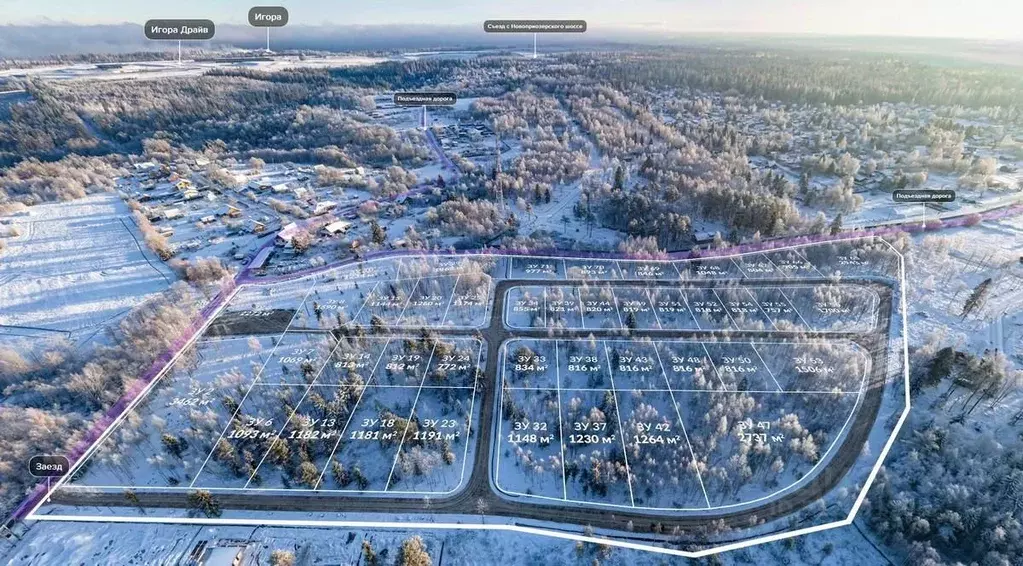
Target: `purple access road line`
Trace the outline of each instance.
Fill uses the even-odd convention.
[[[460,177],[460,172],[456,166],[444,152],[439,142],[436,138],[432,130],[426,129],[425,133],[429,145],[443,165],[445,169],[450,169],[456,178]]]
[[[76,465],[89,448],[108,430],[127,409],[133,405],[150,385],[163,371],[178,353],[208,321],[210,316],[225,302],[235,288],[240,284],[257,282],[249,275],[250,269],[247,265],[238,275],[225,286],[191,323],[184,333],[162,354],[149,367],[122,396],[118,401],[106,410],[102,416],[98,418],[66,455],[72,468]],[[42,500],[48,495],[50,488],[48,483],[43,482],[37,484],[11,515],[6,524],[21,520]],[[427,129],[426,136],[428,143],[441,162],[443,167],[451,171],[452,176],[456,181],[460,176],[460,172],[443,151],[432,132]],[[392,201],[432,190],[433,186],[423,184],[388,198]],[[255,256],[263,249],[274,244],[274,238],[268,238],[257,250]],[[323,268],[335,268],[353,260],[329,265]],[[355,210],[357,206],[351,206],[340,210],[344,212]],[[302,276],[290,273],[286,278],[293,278]],[[266,279],[259,279],[258,282],[273,282]]]
[[[120,399],[105,411],[103,415],[96,420],[66,455],[72,468],[76,465],[89,448],[116,422],[119,417],[133,405],[159,376],[184,346],[193,339],[204,326],[214,312],[222,306],[237,286],[236,282],[232,279],[224,284],[218,294],[202,309],[185,330],[149,367],[125,392]],[[50,483],[40,482],[29,494],[14,511],[6,524],[23,519],[36,505],[48,495]]]
[[[971,213],[941,220],[928,220],[925,227],[918,221],[895,224],[844,232],[837,234],[806,235],[769,239],[712,250],[691,250],[654,255],[613,252],[566,250],[556,248],[544,249],[477,249],[455,250],[384,250],[368,253],[363,256],[274,276],[252,276],[249,270],[242,271],[238,279],[239,283],[253,284],[276,283],[296,279],[345,266],[354,263],[387,257],[437,255],[493,255],[497,256],[540,255],[568,258],[647,260],[655,259],[679,260],[716,257],[764,251],[791,246],[875,237],[894,236],[902,232],[912,233],[956,228],[1023,214],[1023,205],[1015,205],[980,213]]]
[[[73,467],[81,456],[140,396],[187,342],[191,340],[239,284],[270,284],[295,279],[338,268],[348,264],[386,257],[436,255],[493,255],[504,256],[544,254],[552,257],[606,259],[693,259],[764,251],[796,245],[896,235],[903,232],[935,231],[973,225],[985,221],[998,220],[1023,213],[1023,205],[1012,205],[984,212],[969,213],[949,218],[931,220],[923,224],[917,221],[844,232],[835,235],[825,234],[778,238],[713,250],[693,250],[655,255],[608,252],[591,252],[555,249],[540,250],[504,249],[476,250],[388,250],[370,253],[358,259],[352,258],[346,260],[278,276],[253,277],[248,268],[242,270],[201,312],[191,324],[188,330],[163,354],[151,366],[122,397],[89,430],[67,456]],[[48,494],[48,486],[41,482],[19,506],[7,523],[21,519]]]

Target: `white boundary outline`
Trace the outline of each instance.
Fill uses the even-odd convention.
[[[883,242],[898,258],[900,275],[899,286],[902,324],[904,396],[905,406],[893,428],[847,517],[841,520],[748,539],[694,551],[683,550],[621,540],[512,524],[403,522],[265,519],[130,517],[62,515],[38,515],[39,509],[50,499],[47,495],[25,517],[26,521],[50,521],[218,525],[300,527],[379,528],[461,530],[490,530],[514,532],[617,547],[683,557],[698,558],[852,525],[854,520],[911,410],[910,381],[908,358],[908,320],[906,298],[906,276],[904,256],[881,236],[856,236],[840,239],[778,247],[773,249],[719,256],[728,258],[759,254],[769,258],[765,253],[786,249],[861,241]],[[130,410],[143,399],[162,376],[158,376],[93,444],[71,470],[57,482],[53,489],[59,489],[73,473],[86,456],[94,452],[96,448],[126,416]],[[238,286],[217,312],[219,313],[241,288],[248,285],[244,284]],[[394,261],[393,256],[369,261]],[[464,258],[473,258],[477,255],[465,254]],[[493,254],[478,254],[490,258]],[[174,364],[168,363],[164,372]],[[185,347],[171,361],[175,361]]]
[[[334,355],[337,350],[342,344],[342,340],[336,339],[335,345],[331,348],[329,352],[325,357],[323,363],[317,372],[312,382],[307,385],[305,391],[298,401],[285,422],[280,429],[276,433],[274,439],[269,445],[259,462],[254,468],[252,473],[243,487],[243,489],[247,488],[258,475],[258,471],[262,466],[278,442],[282,442],[281,436],[288,428],[304,402],[312,388],[328,365],[332,364]],[[198,477],[198,475],[193,479],[192,486]],[[239,411],[243,405],[239,402]],[[234,418],[233,416],[230,423],[233,424]],[[286,445],[288,441],[284,441]]]
[[[668,389],[616,389],[612,387],[584,389],[576,388],[567,388],[562,391],[593,391],[602,392],[611,391],[614,395],[617,410],[617,391],[633,391],[669,393],[674,404],[674,393],[742,393],[776,395],[855,395],[855,399],[844,422],[820,459],[798,479],[772,492],[757,498],[729,504],[711,506],[708,498],[708,507],[668,508],[618,504],[576,499],[559,498],[510,490],[501,487],[496,471],[500,470],[499,463],[495,462],[494,487],[503,494],[552,501],[565,501],[583,506],[602,508],[651,511],[661,511],[671,513],[694,513],[711,510],[743,508],[755,503],[759,503],[802,487],[820,473],[817,469],[830,465],[829,454],[844,441],[847,429],[853,418],[861,408],[862,399],[867,389],[867,377],[873,369],[871,359],[856,342],[841,339],[840,343],[852,345],[855,352],[863,356],[868,363],[864,364],[864,373],[861,377],[859,391],[739,391],[727,389],[715,366],[714,371],[724,389],[704,390],[686,390],[672,389],[669,382]],[[613,373],[607,348],[607,342],[629,342],[651,345],[660,360],[658,344],[701,344],[713,367],[713,361],[704,341],[679,339],[652,340],[648,343],[644,340],[622,338],[598,339],[605,350],[610,380]],[[538,338],[514,337],[506,341],[502,349],[502,361],[508,355],[504,348],[514,342],[556,342],[566,340],[561,338]],[[552,386],[516,387],[505,388],[502,381],[500,392],[503,405],[503,390],[546,391]],[[504,446],[503,434],[499,433],[492,460],[500,454]],[[760,342],[764,345],[795,345],[798,343]],[[630,500],[632,492],[632,475],[630,470],[629,474]],[[749,345],[753,342],[735,341],[730,344]],[[679,408],[675,406],[680,422],[682,418]],[[623,450],[625,432],[622,427]],[[507,372],[502,371],[502,380]],[[822,341],[814,341],[810,344],[816,344]],[[504,363],[501,370],[507,369]],[[660,369],[664,372],[663,363]]]
[[[564,448],[564,432],[562,412],[562,406],[560,368],[560,354],[558,346],[558,341],[555,341],[555,363],[557,387],[559,430],[559,442],[561,450],[561,460],[563,491],[563,500],[567,500],[567,475]],[[503,406],[504,384],[503,382],[501,393]],[[502,382],[503,380],[504,371],[502,371]],[[496,440],[501,441],[500,435]],[[501,352],[506,356],[506,352]]]
[[[57,482],[46,496],[41,498],[26,516],[24,520],[32,520],[37,517],[38,510],[49,500],[49,494],[63,486],[74,474],[99,448],[112,433],[143,400],[147,398],[154,387],[176,364],[177,360],[196,343],[212,323],[238,293],[242,286],[236,286],[229,296],[223,302],[208,318],[204,325],[198,329],[191,339],[184,344],[168,362],[157,376],[153,378],[147,386],[104,431],[93,443],[76,461],[75,465],[63,476]]]

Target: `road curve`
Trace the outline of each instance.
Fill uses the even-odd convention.
[[[431,498],[428,509],[421,498],[350,496],[328,493],[263,494],[218,492],[215,497],[221,508],[257,511],[287,511],[375,513],[392,514],[475,515],[482,504],[488,516],[554,522],[602,529],[671,532],[677,528],[693,537],[691,544],[697,544],[713,522],[736,529],[785,516],[804,508],[822,497],[839,484],[860,456],[880,410],[886,378],[888,333],[893,295],[890,286],[873,281],[849,279],[849,283],[873,286],[882,298],[879,308],[881,315],[873,332],[866,334],[827,334],[829,338],[840,337],[855,341],[872,354],[871,374],[859,408],[838,451],[822,470],[806,484],[776,499],[740,509],[686,516],[667,512],[607,508],[570,502],[566,504],[547,504],[498,494],[491,481],[492,446],[495,441],[500,348],[504,341],[513,337],[548,337],[547,330],[507,330],[503,323],[505,290],[516,285],[537,284],[537,280],[505,280],[497,283],[490,324],[480,331],[487,343],[486,365],[480,387],[480,409],[471,476],[462,488],[451,496]],[[51,497],[52,503],[73,505],[133,507],[122,493],[58,490]],[[135,493],[140,506],[158,508],[189,508],[187,492],[147,490]],[[675,331],[633,330],[629,335],[634,338],[691,338],[721,335],[716,331]],[[591,334],[598,338],[622,338],[622,330],[587,330],[583,331],[562,331],[558,338],[586,337]],[[826,283],[822,278],[786,282],[743,280],[744,284],[776,285]],[[608,283],[623,286],[663,286],[677,283],[636,280],[617,280]],[[733,339],[778,336],[776,332],[729,331]],[[581,281],[558,281],[559,285],[582,285]],[[817,333],[809,332],[801,334],[808,338],[825,337]],[[471,331],[442,332],[438,334],[465,334]]]

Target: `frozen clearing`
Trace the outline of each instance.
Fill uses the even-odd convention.
[[[267,60],[257,60],[242,62],[218,61],[173,60],[126,62],[113,68],[100,68],[97,64],[88,63],[17,68],[0,70],[0,77],[20,75],[37,76],[56,81],[79,80],[149,80],[173,77],[200,75],[213,68],[236,67],[270,70],[299,67],[312,68],[357,66],[370,65],[387,60],[382,58],[357,56],[332,56],[304,58],[282,56]]]
[[[29,208],[28,213],[7,218],[21,235],[4,239],[7,246],[0,255],[0,327],[14,326],[68,332],[82,331],[112,321],[152,294],[162,290],[175,280],[175,274],[146,248],[127,208],[115,194],[101,194],[69,202],[40,205]],[[18,329],[2,328],[5,333]]]
[[[951,345],[961,350],[979,354],[989,349],[1002,351],[1015,363],[1021,363],[1023,336],[1023,258],[1023,218],[1012,217],[971,227],[916,236],[912,251],[909,275],[908,295],[910,324],[908,328],[910,343],[916,345],[935,343]],[[964,315],[964,304],[972,292],[986,279],[992,280],[986,298],[976,309]]]

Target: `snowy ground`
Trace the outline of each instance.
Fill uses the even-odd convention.
[[[490,273],[510,273],[515,271],[510,261],[496,261],[496,269],[494,260],[486,258],[439,257],[417,258],[406,257],[365,262],[318,275],[281,283],[274,286],[272,292],[240,295],[237,304],[255,311],[268,309],[292,307],[304,298],[316,297],[314,289],[327,283],[326,290],[333,288],[332,282],[346,279],[370,277],[391,281],[422,277],[426,275],[439,276],[467,262],[477,262],[490,265],[481,269]],[[438,531],[426,533],[431,551],[436,548],[435,563],[485,563],[486,557],[481,559],[476,555],[485,547],[489,556],[496,549],[506,549],[515,561],[521,556],[525,563],[550,562],[553,556],[556,562],[572,562],[581,560],[587,563],[599,557],[595,549],[585,545],[578,552],[574,544],[544,538],[510,534],[463,533],[449,534]],[[251,529],[223,529],[232,532],[236,530],[245,535],[232,535],[228,538],[254,539],[261,541],[255,545],[253,552],[262,554],[261,563],[266,563],[266,554],[285,537],[291,546],[277,547],[294,549],[297,555],[311,557],[307,560],[303,559],[298,563],[346,563],[355,561],[363,533],[342,544],[342,540],[347,538],[347,531],[339,530],[331,531],[332,536],[326,536],[323,530],[304,530],[262,529],[255,532]],[[793,558],[789,563],[805,563],[810,564],[851,562],[853,556],[868,556],[869,546],[855,530],[847,529],[841,533],[790,542],[793,550],[786,550],[783,545],[733,553],[734,563],[776,563],[783,554]],[[130,555],[127,560],[113,554],[103,555],[102,552],[139,552],[138,548],[162,548],[163,554],[139,554],[134,563],[154,563],[164,560],[175,564],[183,552],[187,554],[198,540],[215,538],[196,527],[183,531],[177,527],[163,526],[170,539],[165,542],[149,539],[141,540],[125,537],[126,542],[109,546],[114,539],[105,538],[108,532],[118,530],[119,526],[108,526],[101,531],[99,545],[109,545],[96,547],[94,558],[85,558],[78,560],[86,563],[107,561],[117,563],[130,563]],[[776,251],[724,261],[733,269],[771,268],[778,272],[795,273],[811,257],[820,256],[814,268],[828,272],[835,267],[827,261],[844,258],[847,263],[853,261],[853,252],[837,245],[826,245],[819,248],[806,248],[798,261],[789,262],[788,252]],[[42,547],[47,536],[80,538],[79,547],[88,546],[95,531],[83,526],[73,532],[74,526],[62,526],[58,527],[36,526],[29,533],[30,540],[21,547],[21,552],[43,552]],[[603,264],[606,273],[639,272],[657,262],[605,262],[580,260],[560,269],[561,277],[595,264]],[[664,563],[663,557],[614,549],[609,551],[609,558],[601,558],[601,562],[627,564]],[[243,345],[233,355],[226,351],[216,356],[217,360],[244,366],[245,356],[258,355],[257,350],[272,349],[271,345],[262,345],[257,349],[242,341]],[[9,564],[30,563],[53,563],[59,560],[74,560],[75,556],[61,556],[55,548],[50,555],[20,554],[8,559]],[[444,408],[443,400],[434,401],[425,393],[419,404],[428,409],[436,409],[435,413],[423,417],[443,419],[451,415],[452,411]],[[884,268],[884,262],[865,261],[862,257],[871,257],[869,250],[855,250],[866,271]],[[692,277],[729,277],[722,271],[700,272],[694,264]],[[667,414],[671,408],[661,396],[651,401],[660,414]],[[626,399],[622,417],[628,421],[638,408],[628,404],[633,401]],[[614,380],[643,379],[643,375],[626,375],[619,372]],[[514,549],[526,547],[543,549],[539,554],[524,553]],[[697,263],[701,268],[708,268],[719,264],[710,259]],[[325,540],[331,540],[336,546],[328,547],[317,546],[309,551],[310,545],[319,545]],[[324,295],[320,304],[325,307],[331,305],[329,296]],[[264,474],[267,481],[276,481],[272,470]],[[443,487],[450,483],[446,478],[438,478],[437,485]],[[305,317],[310,324],[317,314],[305,313]],[[847,548],[855,548],[860,554],[844,554]],[[443,561],[439,557],[439,546],[445,547]],[[401,535],[395,535],[393,539],[392,547],[400,541]],[[36,539],[33,532],[43,532],[42,538]],[[292,533],[289,538],[278,535],[279,532]],[[148,537],[140,530],[134,537]],[[374,537],[381,537],[383,532],[369,533]],[[172,397],[182,397],[170,391],[165,391]],[[216,432],[220,432],[224,423],[219,423]],[[625,428],[639,430],[638,426],[631,425]],[[844,541],[846,532],[852,542]],[[877,558],[876,551],[872,551],[872,560]],[[155,439],[147,439],[146,443],[155,443]],[[589,399],[591,405],[600,399]],[[605,351],[605,364],[610,355]],[[830,543],[829,551],[825,551],[825,545]],[[419,489],[432,486],[414,486]],[[421,296],[431,297],[432,292]],[[467,454],[461,459],[467,462]],[[501,561],[507,564],[507,556]],[[856,268],[847,266],[852,272]],[[49,536],[46,531],[56,533]],[[249,563],[256,563],[254,557]],[[51,531],[58,528],[66,530]],[[239,361],[230,361],[233,357]],[[147,526],[145,532],[151,532]]]
[[[908,256],[907,277],[909,316],[909,334],[911,346],[934,342],[979,354],[988,349],[997,349],[1004,352],[1019,366],[1023,343],[1023,266],[1020,262],[1023,252],[1023,218],[1012,217],[971,227],[917,236],[911,252]],[[964,303],[976,287],[989,277],[992,282],[987,300],[970,314],[963,316]]]
[[[850,228],[916,220],[922,222],[944,217],[983,211],[1011,203],[1019,202],[1023,197],[1023,193],[1013,190],[990,190],[982,191],[963,189],[957,189],[957,202],[948,205],[948,210],[939,210],[919,204],[894,204],[890,194],[882,191],[870,191],[861,195],[866,199],[858,211],[843,215],[843,225]],[[925,189],[940,189],[944,187],[940,184],[927,183]],[[810,216],[816,213],[816,209],[805,209],[811,212]]]
[[[201,340],[182,357],[156,389],[104,443],[74,484],[97,487],[251,489],[299,488],[268,455],[264,442],[280,437],[285,445],[305,446],[326,490],[416,492],[412,495],[453,492],[463,484],[473,429],[468,423],[479,410],[474,401],[477,369],[484,362],[482,342],[468,338],[450,338],[431,349],[412,339],[353,338],[331,349],[325,334],[301,332],[308,328],[328,329],[346,320],[369,326],[373,313],[392,326],[430,322],[435,326],[470,327],[485,324],[492,281],[474,261],[457,258],[396,258],[343,267],[334,272],[271,285],[241,287],[209,332],[236,336]],[[364,486],[336,480],[331,466],[334,460],[368,478]],[[222,439],[233,455],[253,453],[253,468],[213,450]],[[166,436],[177,440],[175,449],[167,451]],[[394,418],[414,421],[416,425],[401,426]],[[231,398],[241,407],[220,400]],[[335,409],[322,408],[328,400]]]
[[[477,364],[482,363],[482,343],[472,339],[453,339],[444,343],[445,353],[409,354],[408,340],[373,338],[341,345],[331,353],[321,335],[288,334],[278,340],[265,336],[204,340],[198,343],[153,393],[102,446],[73,484],[105,488],[187,486],[215,489],[290,489],[296,486],[268,461],[246,474],[235,473],[220,457],[209,459],[214,446],[221,438],[238,453],[251,449],[259,457],[261,446],[251,440],[278,437],[292,450],[306,445],[328,492],[338,488],[358,493],[367,490],[446,494],[460,487],[470,453],[468,443]],[[329,466],[333,458],[352,470],[360,468],[368,479],[367,486],[334,485]],[[319,368],[311,385],[284,366],[297,367],[304,359]],[[316,408],[324,398],[348,408],[344,413],[322,416]],[[388,412],[418,424],[412,433],[380,416]],[[160,443],[168,434],[180,440],[182,448],[174,455]],[[233,418],[230,407],[217,401],[226,396],[241,403]],[[442,446],[453,451],[449,465],[440,465]],[[402,433],[414,437],[408,444],[396,442]],[[417,472],[401,474],[415,462]]]
[[[69,202],[33,206],[25,214],[7,218],[21,232],[20,236],[5,239],[7,247],[0,255],[0,323],[3,333],[18,334],[27,331],[10,326],[32,327],[84,336],[115,320],[148,296],[165,288],[176,279],[175,274],[148,250],[125,205],[113,194],[103,194]]]
[[[435,565],[489,565],[588,564],[597,562],[607,565],[649,566],[669,564],[692,564],[686,559],[640,551],[628,550],[522,534],[481,531],[409,531],[294,528],[210,527],[177,525],[102,524],[36,523],[16,546],[0,546],[0,564],[7,566],[100,564],[137,565],[146,564],[185,565],[195,548],[240,546],[246,549],[242,566],[266,565],[274,549],[294,552],[299,565],[328,564],[359,564],[363,541],[368,541],[385,564],[393,562],[403,539],[415,535],[421,536]],[[795,539],[716,555],[722,565],[785,564],[796,566],[887,564],[886,556],[856,527],[847,527]]]
[[[747,504],[774,497],[826,466],[827,455],[843,435],[847,418],[856,407],[867,373],[867,355],[854,353],[852,344],[707,343],[668,341],[591,341],[515,340],[505,344],[501,395],[502,418],[495,455],[495,483],[504,493],[538,498],[692,513]],[[747,446],[765,449],[785,462],[784,468],[766,470],[767,462],[750,464],[764,468],[734,489],[727,487],[728,463]],[[599,460],[622,460],[610,475],[607,492],[597,493],[588,474],[595,451],[601,453]],[[787,444],[794,433],[811,435],[822,446],[806,461]],[[717,409],[741,397],[746,410],[730,415],[733,431],[718,420]],[[691,462],[696,457],[713,469],[699,473]],[[813,367],[802,367],[794,360],[814,359]]]
[[[190,60],[186,58],[180,62],[176,60],[131,62],[115,67],[101,68],[95,64],[56,65],[0,70],[0,77],[25,75],[60,81],[71,80],[151,80],[170,77],[195,76],[215,68],[235,67],[252,68],[269,71],[301,67],[312,68],[358,66],[375,64],[387,60],[383,58],[356,56],[334,56],[323,57],[276,57],[270,61],[223,62]]]

